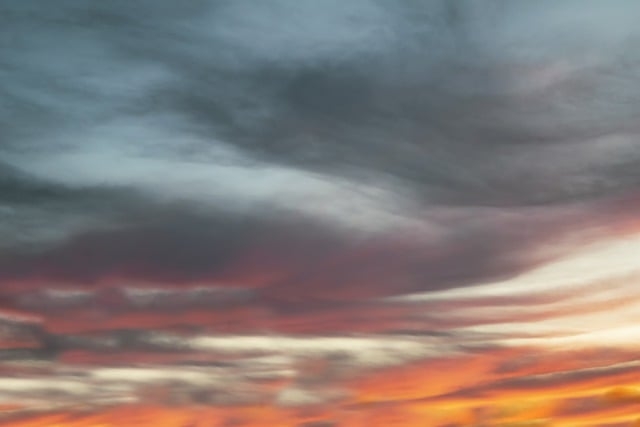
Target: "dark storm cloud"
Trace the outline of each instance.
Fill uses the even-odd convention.
[[[556,214],[524,213],[513,221],[511,210],[477,213],[476,206],[528,207],[542,203],[562,204],[623,191],[636,185],[639,156],[636,135],[638,58],[634,49],[638,40],[632,16],[638,5],[621,1],[606,7],[594,2],[490,2],[481,6],[471,2],[378,2],[194,1],[185,5],[162,1],[65,2],[9,1],[1,5],[0,207],[3,253],[0,261],[4,278],[41,277],[94,280],[110,274],[168,280],[215,278],[251,257],[261,270],[285,270],[273,283],[289,293],[301,283],[332,284],[335,294],[349,294],[348,286],[381,288],[371,294],[440,289],[516,273],[539,260],[527,252],[566,222],[562,209],[550,227],[534,225]],[[420,222],[439,229],[437,236],[418,233],[398,244],[385,242],[398,223],[405,230]],[[456,219],[443,223],[430,217],[443,204],[460,206]],[[23,243],[30,248],[46,243],[58,245],[24,255]],[[366,222],[367,239],[351,232]]]
[[[0,250],[8,250],[19,247],[21,251],[30,251],[42,249],[73,231],[78,232],[91,229],[108,227],[123,211],[133,213],[139,206],[139,195],[129,189],[109,188],[71,188],[42,180],[7,164],[0,163],[0,232],[2,236]]]
[[[87,232],[50,249],[14,254],[8,253],[0,259],[3,279],[26,279],[87,281],[91,282],[108,277],[154,280],[163,282],[205,280],[253,280],[252,275],[274,274],[279,275],[290,274],[292,269],[304,269],[319,258],[346,246],[345,240],[329,230],[325,230],[294,217],[280,219],[237,215],[232,217],[207,211],[206,216],[165,205],[149,205],[143,217],[132,216],[119,223],[117,228]],[[241,260],[247,260],[243,265],[236,265]]]

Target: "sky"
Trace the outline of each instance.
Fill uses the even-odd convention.
[[[640,426],[640,221],[640,28],[640,3],[629,0],[395,1],[373,0],[109,0],[5,0],[0,2],[0,423],[7,426],[105,427],[122,426],[197,427]]]

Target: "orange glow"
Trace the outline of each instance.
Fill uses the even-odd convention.
[[[628,426],[640,424],[640,346],[635,338],[637,272],[616,257],[640,249],[640,238],[634,236],[630,247],[615,245],[557,265],[532,278],[559,281],[561,289],[530,290],[527,276],[489,284],[494,287],[420,296],[413,300],[366,299],[353,303],[268,304],[268,293],[236,305],[209,307],[199,304],[154,307],[121,298],[102,302],[112,296],[106,283],[90,289],[98,302],[92,306],[59,306],[27,309],[20,305],[21,289],[17,285],[1,290],[7,330],[0,339],[0,349],[14,359],[0,365],[6,387],[0,391],[0,425],[23,427],[113,427],[117,426],[202,427],[313,427],[594,426]],[[573,285],[574,272],[602,260],[612,263],[611,270],[590,270],[593,280]],[[38,292],[38,286],[29,282],[23,292]],[[33,359],[23,364],[21,351]],[[215,399],[226,394],[237,400]],[[618,277],[620,266],[629,269]],[[54,334],[60,341],[49,345]]]
[[[176,427],[244,426],[248,427],[271,426],[298,426],[304,423],[336,422],[338,426],[353,427],[394,426],[473,426],[481,424],[491,426],[582,426],[620,423],[630,425],[638,419],[640,396],[640,379],[634,365],[597,372],[582,369],[583,360],[566,356],[555,365],[541,366],[551,377],[531,375],[529,366],[523,365],[522,370],[497,373],[496,367],[525,356],[525,351],[500,350],[469,356],[434,360],[362,376],[349,382],[350,397],[336,404],[311,407],[284,407],[271,404],[209,407],[200,405],[180,404],[158,406],[141,404],[115,406],[92,410],[71,408],[65,411],[25,415],[18,404],[2,406],[3,425],[18,427],[102,427],[143,426]],[[562,358],[562,354],[548,354],[549,358]],[[566,375],[556,379],[553,375]]]

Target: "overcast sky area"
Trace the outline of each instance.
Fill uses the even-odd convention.
[[[109,0],[5,0],[0,3],[0,372],[0,420],[12,426],[148,425],[174,427],[290,425],[296,427],[541,425],[558,426],[627,426],[639,424],[640,255],[640,27],[640,3],[631,0],[395,1],[373,0]]]

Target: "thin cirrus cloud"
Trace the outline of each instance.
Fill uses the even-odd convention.
[[[223,426],[286,425],[313,427],[373,425],[629,425],[637,420],[637,319],[639,150],[638,141],[638,5],[630,1],[449,2],[309,1],[97,2],[3,1],[0,11],[0,296],[0,412],[7,425],[203,425],[212,420]]]

